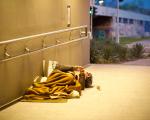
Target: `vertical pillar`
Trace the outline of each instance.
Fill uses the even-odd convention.
[[[117,31],[116,41],[119,45],[120,41],[119,30],[119,0],[117,0],[117,29],[116,33]]]

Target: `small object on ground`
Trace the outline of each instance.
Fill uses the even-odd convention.
[[[101,91],[100,90],[100,86],[98,86],[100,85],[96,86],[97,90]]]
[[[47,78],[49,76],[56,67],[56,66],[58,63],[58,61],[48,61],[47,74]]]
[[[74,90],[70,93],[70,98],[80,98],[80,93],[78,91]]]
[[[90,88],[92,85],[92,74],[87,72],[85,74],[86,77],[85,82],[85,86],[86,88]]]
[[[85,88],[85,75],[84,70],[81,70],[79,76],[79,81],[81,85],[81,90],[84,90]]]
[[[40,82],[46,82],[47,81],[47,77],[42,77]]]

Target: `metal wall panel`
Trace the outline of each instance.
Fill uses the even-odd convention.
[[[22,37],[46,32],[54,31],[62,29],[67,28],[67,5],[69,4],[71,7],[71,27],[75,27],[83,25],[89,25],[89,17],[88,13],[89,5],[89,1],[85,0],[43,0],[0,0],[0,13],[1,17],[0,22],[0,41]],[[0,62],[0,106],[1,106],[17,98],[23,94],[26,88],[30,86],[34,78],[38,75],[42,75],[42,59],[49,60],[55,60],[60,61],[58,62],[62,64],[75,65],[85,65],[89,63],[89,50],[90,48],[89,43],[89,39],[85,39],[87,40],[80,41],[66,45],[55,48],[48,49],[42,52],[33,53],[22,57],[17,58],[4,62]],[[24,47],[25,49],[26,45],[31,51],[42,48],[42,41],[44,38],[46,45],[51,45],[55,44],[56,40],[62,41],[68,41],[79,37],[79,31],[75,31],[71,33],[67,32],[62,34],[52,35],[51,36],[34,38],[30,39],[25,42],[17,42],[10,44],[4,45],[0,45],[0,59],[4,59],[4,48],[7,47],[7,52],[12,56],[25,53]]]

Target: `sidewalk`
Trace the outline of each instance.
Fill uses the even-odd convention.
[[[150,67],[146,66],[140,66],[118,65],[91,65],[85,69],[93,74],[94,84],[93,82],[94,87],[92,88],[86,89],[80,99],[71,99],[66,103],[24,103],[20,102],[0,112],[0,120],[57,120],[148,120],[150,117]],[[100,90],[96,88],[100,85]]]
[[[130,48],[134,45],[138,43],[138,44],[142,44],[144,47],[144,49],[146,53],[150,53],[150,40],[144,40],[142,41],[134,42],[130,44],[128,44],[126,45]]]
[[[131,61],[123,63],[125,65],[132,65],[145,66],[150,66],[150,58],[146,58],[148,59],[141,59],[133,61]]]

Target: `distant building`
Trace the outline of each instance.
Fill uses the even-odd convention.
[[[142,14],[129,11],[121,10],[119,10],[119,29],[120,37],[139,37],[150,36],[150,16]],[[94,17],[94,23],[93,21],[94,30],[93,28],[94,37],[100,39],[109,38],[113,39],[116,35],[117,23],[116,18],[117,20],[117,9],[113,8],[96,5],[93,6],[96,8],[96,17]]]

